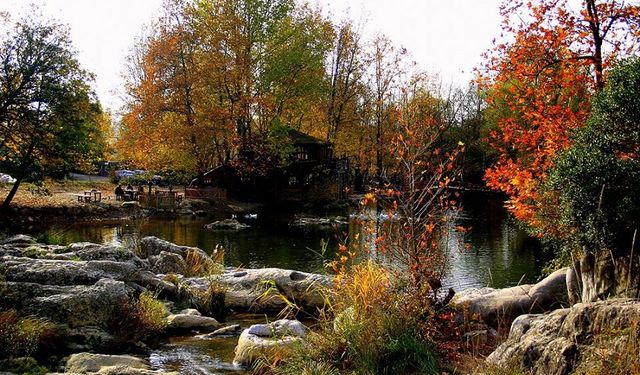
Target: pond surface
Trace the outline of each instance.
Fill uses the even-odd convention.
[[[250,224],[251,228],[239,231],[220,230],[216,231],[206,230],[203,225],[225,217],[208,217],[154,218],[135,221],[103,222],[51,228],[61,234],[65,242],[91,241],[101,243],[130,244],[145,236],[152,235],[180,245],[196,246],[211,252],[217,244],[225,248],[225,262],[227,266],[252,268],[277,267],[310,272],[325,272],[324,263],[336,252],[338,243],[349,236],[349,231],[359,231],[352,218],[350,225],[339,228],[325,227],[295,228],[287,226],[295,214],[262,212],[250,217],[238,217],[240,221]],[[444,284],[458,290],[470,287],[486,286],[503,287],[536,281],[546,261],[538,242],[516,226],[505,211],[502,202],[494,196],[472,193],[468,193],[463,198],[464,212],[457,214],[452,223],[452,229],[441,243],[449,255],[448,273]],[[457,225],[470,229],[463,232],[456,229]]]

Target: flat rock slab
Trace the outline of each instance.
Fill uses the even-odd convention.
[[[127,355],[110,355],[87,353],[78,353],[70,356],[65,367],[65,373],[81,373],[98,372],[105,367],[118,366],[141,369],[148,370],[149,368],[147,362],[139,358]]]

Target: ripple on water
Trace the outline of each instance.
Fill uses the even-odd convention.
[[[209,375],[216,374],[244,374],[245,371],[232,363],[233,359],[233,351],[237,342],[237,337],[226,337],[207,339],[194,336],[180,336],[171,338],[159,348],[151,353],[150,358],[150,365],[153,370],[166,371],[175,371],[181,374]]]

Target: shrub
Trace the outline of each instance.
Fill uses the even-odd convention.
[[[66,236],[64,230],[59,230],[51,229],[46,231],[37,237],[37,241],[45,244],[52,245],[62,245],[65,241]]]
[[[137,298],[131,298],[120,306],[120,313],[111,322],[110,327],[112,331],[122,339],[126,341],[135,341],[146,338],[155,333],[161,332],[166,326],[166,310],[163,303],[155,298],[151,292],[145,291]]]
[[[437,374],[437,364],[430,344],[421,337],[415,321],[404,309],[404,299],[409,297],[394,288],[393,277],[389,271],[371,261],[358,265],[336,280],[336,287],[331,293],[334,304],[324,315],[326,319],[320,321],[319,330],[310,334],[305,342],[286,363],[274,370],[278,374],[291,374],[295,373],[322,374],[346,373],[365,374],[398,374],[416,372],[430,374]],[[329,317],[336,317],[333,321]]]
[[[34,317],[19,317],[15,310],[0,311],[0,358],[6,358],[26,356],[30,356],[34,354],[43,342],[51,340],[54,334],[54,328],[53,324],[45,320]]]

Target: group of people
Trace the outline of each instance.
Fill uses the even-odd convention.
[[[114,192],[116,196],[116,198],[121,198],[133,200],[137,194],[143,193],[144,191],[144,187],[141,183],[138,187],[137,192],[136,190],[135,192],[133,187],[130,183],[125,187],[127,188],[123,189],[121,184],[117,185]]]

